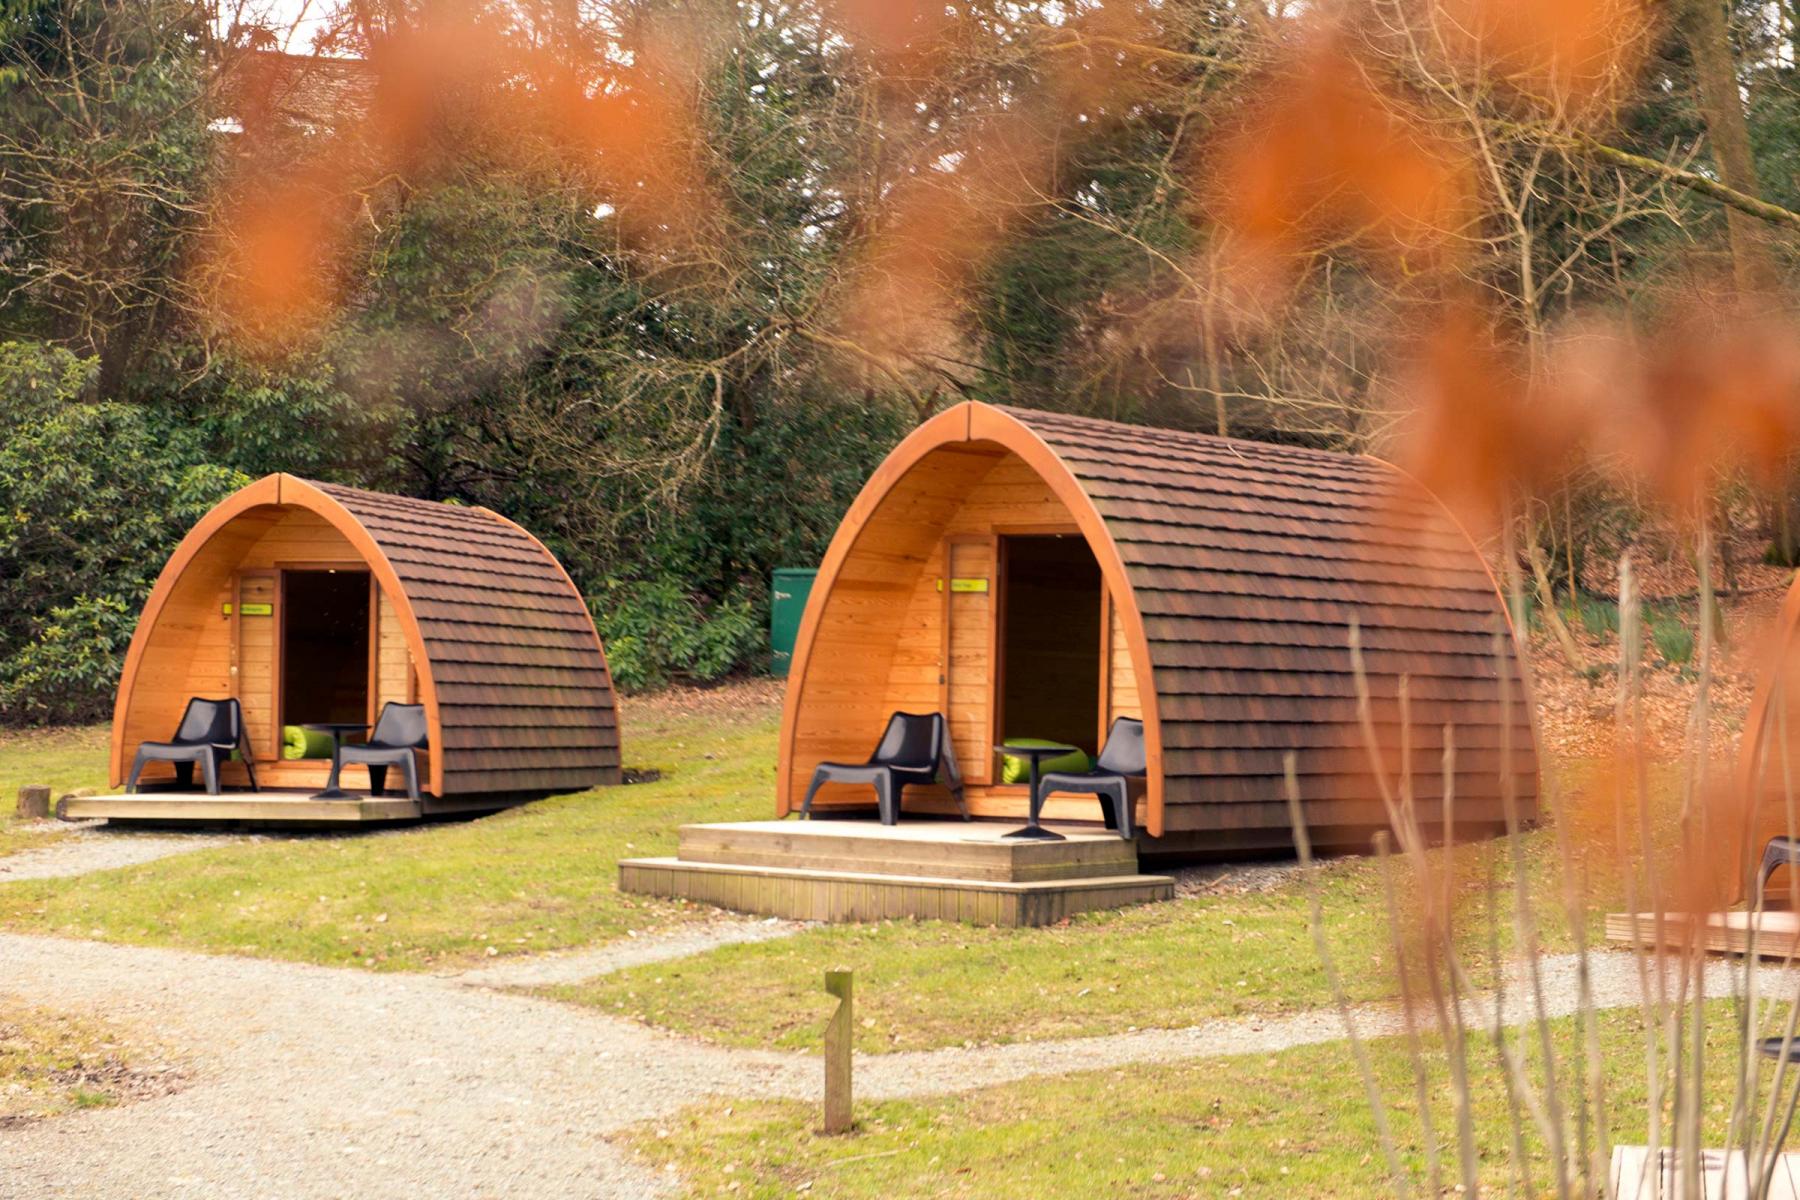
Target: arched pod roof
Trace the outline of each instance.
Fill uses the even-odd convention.
[[[960,442],[996,443],[1028,463],[1062,497],[1093,548],[1121,615],[1143,695],[1152,761],[1147,825],[1152,834],[1184,830],[1287,831],[1282,760],[1295,751],[1310,824],[1350,829],[1381,823],[1381,798],[1362,732],[1348,639],[1352,622],[1361,630],[1376,729],[1392,778],[1400,769],[1399,678],[1409,679],[1411,765],[1416,796],[1438,800],[1445,724],[1455,725],[1457,820],[1492,825],[1502,820],[1500,766],[1509,760],[1522,818],[1535,812],[1536,758],[1526,685],[1494,579],[1467,536],[1437,501],[1395,468],[1372,459],[971,403],[939,415],[904,441],[864,488],[828,553],[797,645],[784,738],[783,786],[791,786],[794,733],[807,684],[803,657],[818,634],[832,583],[856,551],[857,534],[890,492],[933,451]]]
[[[127,654],[114,721],[114,778],[121,776],[123,732],[141,664],[164,606],[187,570],[242,517],[273,508],[306,508],[333,526],[361,555],[392,604],[407,639],[429,725],[432,793],[441,796],[571,790],[617,779],[619,743],[613,686],[600,642],[583,599],[559,563],[532,534],[491,510],[409,499],[277,474],[259,480],[222,501],[183,540],[158,578]]]

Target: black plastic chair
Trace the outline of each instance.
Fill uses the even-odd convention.
[[[802,817],[810,818],[815,793],[827,782],[846,784],[869,783],[875,790],[881,824],[897,824],[905,785],[929,785],[942,779],[955,798],[964,821],[970,819],[945,721],[940,713],[923,714],[896,713],[891,716],[881,741],[869,759],[862,763],[824,762],[816,769],[801,806]]]
[[[1092,769],[1084,772],[1052,772],[1043,774],[1031,799],[1031,823],[1036,824],[1045,799],[1054,792],[1093,793],[1099,800],[1106,825],[1128,840],[1133,838],[1130,781],[1148,776],[1143,721],[1134,718],[1120,717],[1113,722],[1104,745]]]
[[[1770,877],[1782,866],[1800,866],[1800,839],[1785,837],[1775,837],[1770,840],[1765,847],[1755,880],[1751,900],[1756,910],[1762,910],[1765,900],[1764,890]]]
[[[201,766],[207,794],[220,794],[219,765],[235,750],[239,750],[249,776],[251,790],[258,790],[250,745],[239,702],[235,699],[217,699],[190,698],[172,741],[142,743],[137,750],[127,785],[127,794],[136,793],[142,768],[151,760],[174,763],[178,787],[191,790],[195,763]]]
[[[380,796],[384,793],[387,771],[390,766],[399,766],[405,779],[408,796],[415,802],[422,801],[415,751],[428,748],[428,727],[424,707],[420,705],[388,702],[383,707],[369,740],[363,744],[339,745],[335,748],[327,791],[338,790],[341,769],[346,764],[359,764],[368,767],[371,796]]]

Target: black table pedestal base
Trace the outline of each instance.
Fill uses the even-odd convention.
[[[1055,841],[1062,841],[1067,840],[1064,835],[1049,830],[1037,825],[1029,825],[1001,836],[1005,839],[1021,839]]]
[[[367,723],[358,722],[320,722],[303,724],[303,728],[329,733],[333,743],[333,779],[337,778],[339,767],[339,759],[344,742],[344,733],[368,729]],[[327,788],[310,796],[311,800],[330,801],[356,798],[353,794],[331,783]]]

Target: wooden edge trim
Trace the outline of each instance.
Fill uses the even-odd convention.
[[[1164,821],[1160,718],[1155,703],[1155,681],[1144,624],[1122,558],[1103,518],[1072,472],[1043,439],[1025,423],[989,405],[971,400],[940,413],[914,430],[876,469],[845,515],[823,558],[797,637],[784,706],[779,745],[776,813],[779,818],[793,810],[792,781],[795,742],[812,646],[824,610],[842,568],[869,519],[898,481],[931,451],[959,442],[992,441],[1018,456],[1038,474],[1067,509],[1095,555],[1108,589],[1118,603],[1121,622],[1139,681],[1141,709],[1145,725],[1148,772],[1145,832],[1160,837]]]
[[[426,711],[431,752],[428,761],[431,794],[442,797],[445,759],[438,702],[430,659],[410,598],[386,554],[367,528],[338,500],[304,480],[285,474],[281,475],[280,504],[308,509],[335,527],[362,556],[381,587],[393,597],[394,607],[420,676],[422,697]]]
[[[380,648],[381,636],[380,588],[372,573],[367,580],[368,606],[368,633],[365,719],[370,723],[371,729],[378,716],[381,662]]]
[[[988,440],[1001,444],[1024,460],[1064,503],[1094,553],[1117,611],[1138,682],[1141,717],[1145,726],[1147,772],[1145,833],[1159,838],[1164,830],[1163,752],[1154,668],[1142,616],[1122,557],[1108,525],[1070,468],[1040,435],[1021,420],[986,404],[971,401],[970,440]]]
[[[559,559],[529,530],[494,510],[478,506],[477,510],[512,528],[528,539],[555,569],[587,615],[589,628],[593,635],[595,647],[606,683],[608,699],[613,711],[615,732],[619,739],[619,766],[623,765],[623,731],[616,690],[604,646],[585,598]]]
[[[776,789],[776,817],[784,817],[798,805],[791,793],[794,748],[812,648],[822,616],[842,568],[869,520],[896,483],[927,454],[941,446],[969,440],[970,412],[974,402],[964,402],[933,417],[914,429],[876,468],[840,521],[817,571],[797,634],[789,671],[779,737]]]
[[[281,475],[270,475],[254,482],[222,499],[183,537],[163,567],[141,611],[125,656],[113,711],[109,764],[110,787],[121,787],[124,782],[124,738],[141,663],[160,615],[187,568],[217,533],[234,520],[254,507],[280,505]]]
[[[1103,746],[1111,724],[1113,704],[1112,638],[1111,634],[1112,616],[1112,603],[1108,589],[1103,588],[1100,599],[1100,632],[1099,636],[1101,664],[1098,692],[1098,727],[1095,744]]]
[[[1762,802],[1762,790],[1759,784],[1761,759],[1765,751],[1769,710],[1778,688],[1784,685],[1787,663],[1796,632],[1800,627],[1800,574],[1796,574],[1788,589],[1777,619],[1777,631],[1770,646],[1769,666],[1759,672],[1741,741],[1736,776],[1736,793],[1743,808],[1743,840],[1754,836]],[[1732,899],[1739,902],[1749,900],[1746,872],[1736,872],[1732,885]],[[1760,848],[1751,848],[1749,852],[1754,855]]]
[[[1382,467],[1404,480],[1435,505],[1441,514],[1467,543],[1471,556],[1480,566],[1488,579],[1509,637],[1514,661],[1518,668],[1522,694],[1519,698],[1525,709],[1532,741],[1531,749],[1535,781],[1536,805],[1542,805],[1542,739],[1536,699],[1535,673],[1532,668],[1528,647],[1519,634],[1504,589],[1468,528],[1442,500],[1409,471],[1387,460],[1364,454],[1365,459]]]

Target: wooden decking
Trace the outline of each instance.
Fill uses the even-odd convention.
[[[1659,930],[1654,914],[1609,913],[1605,922],[1606,938],[1613,942],[1674,949],[1691,947],[1697,935],[1701,949],[1711,952],[1742,955],[1749,952],[1752,928],[1755,932],[1755,950],[1758,957],[1783,959],[1800,956],[1800,913],[1786,910],[1768,910],[1756,915],[1743,910],[1706,914],[1697,931],[1689,913],[1664,913]]]
[[[856,820],[789,820],[682,826],[677,857],[621,861],[620,890],[713,904],[733,910],[798,919],[839,922],[907,918],[935,918],[1005,926],[1042,926],[1079,912],[1172,898],[1173,880],[1138,873],[1135,845],[1089,826],[1062,829],[1068,839],[1060,842],[1007,840],[1001,836],[1019,826],[1014,822],[907,821],[892,827]]]
[[[1616,1146],[1611,1163],[1611,1188],[1608,1194],[1620,1200],[1650,1200],[1654,1196],[1670,1198],[1681,1194],[1677,1156],[1667,1148],[1659,1151],[1657,1169],[1652,1170],[1647,1146]],[[1704,1200],[1751,1200],[1747,1158],[1743,1150],[1724,1151],[1710,1150],[1701,1153],[1701,1194]],[[1800,1154],[1782,1154],[1770,1164],[1769,1200],[1800,1200]]]
[[[377,798],[358,796],[340,800],[314,800],[305,792],[226,792],[215,796],[200,792],[149,791],[140,793],[66,797],[57,806],[57,816],[65,820],[105,819],[111,822],[180,823],[240,822],[294,824],[370,824],[415,820],[425,815],[421,805],[403,796]]]

